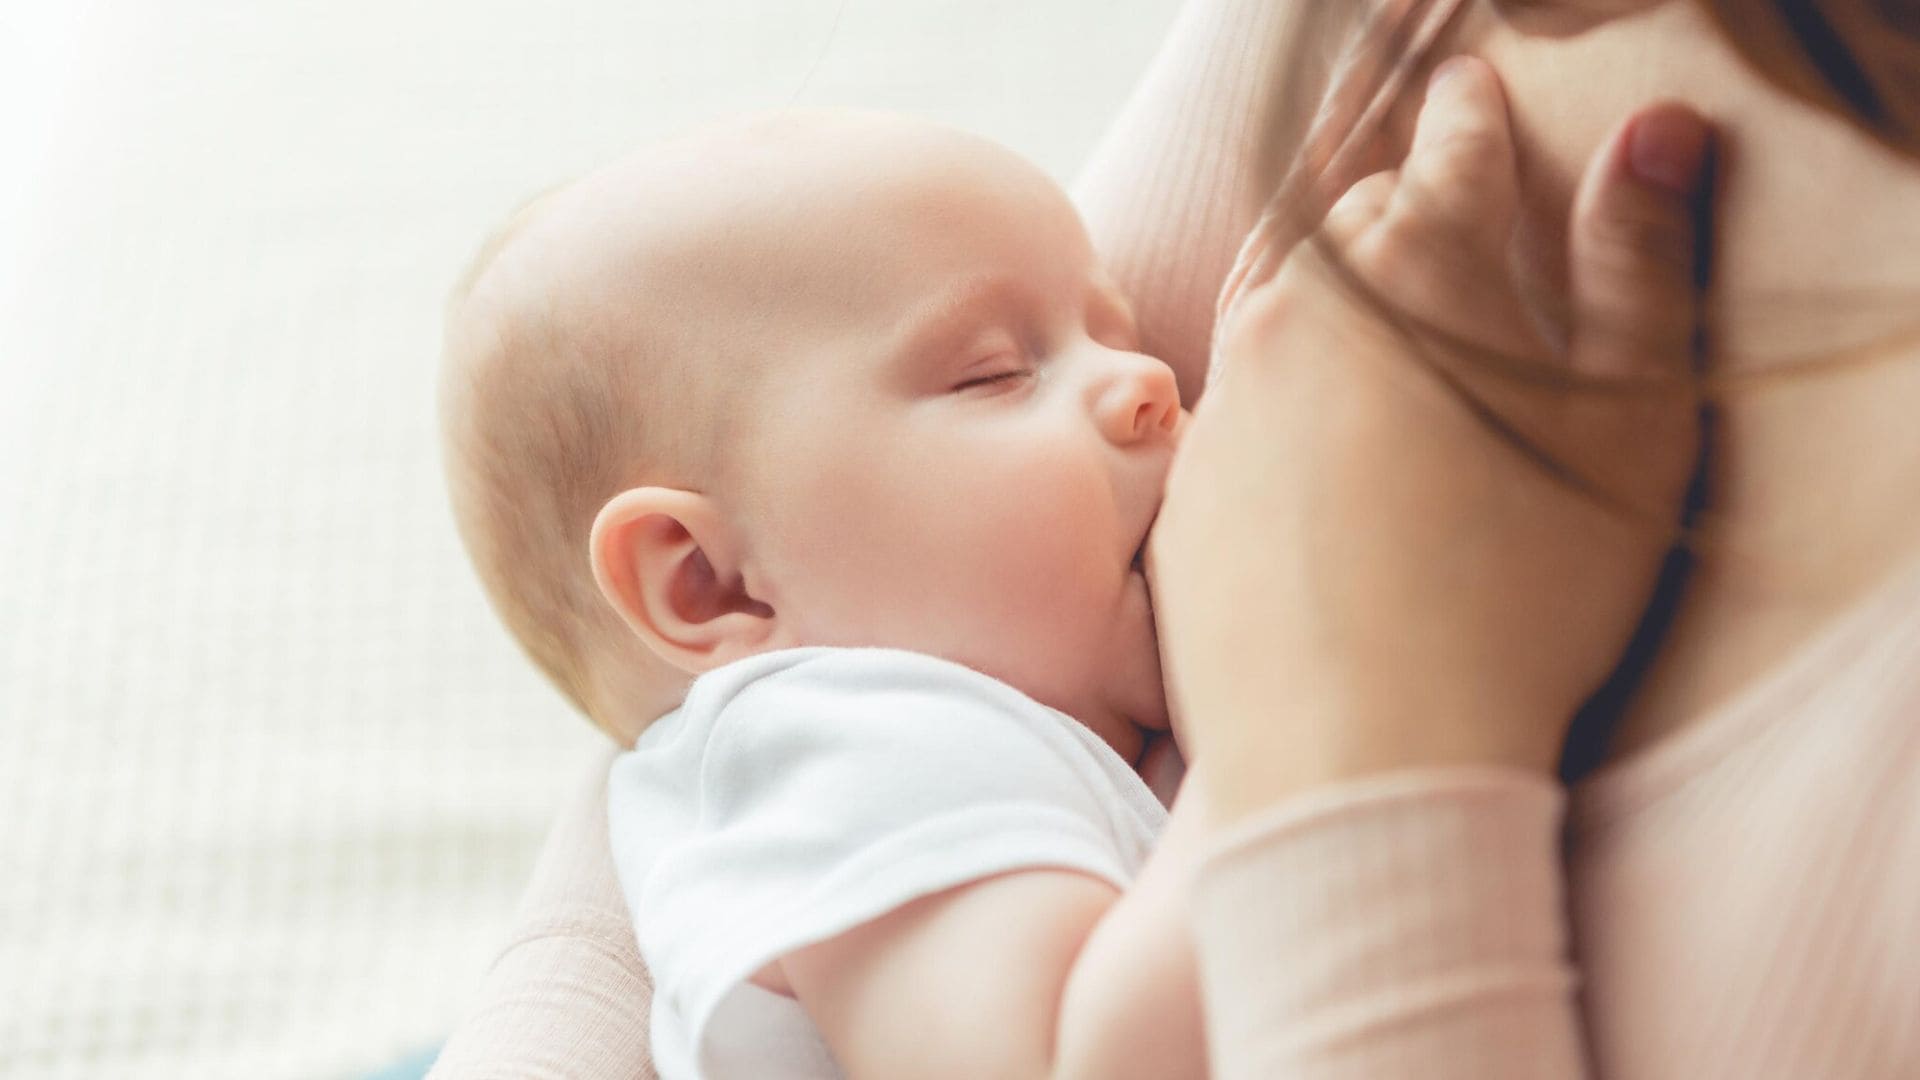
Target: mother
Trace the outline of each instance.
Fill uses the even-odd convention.
[[[1920,1071],[1920,434],[1909,420],[1920,384],[1920,5],[1565,1],[1465,13],[1443,46],[1484,55],[1505,80],[1514,134],[1491,80],[1468,78],[1482,122],[1462,125],[1473,183],[1426,189],[1428,209],[1465,189],[1479,204],[1439,238],[1444,249],[1489,265],[1407,281],[1393,225],[1415,172],[1363,181],[1329,221],[1359,276],[1385,296],[1370,312],[1489,333],[1507,354],[1532,328],[1506,320],[1504,206],[1517,181],[1520,284],[1550,278],[1575,172],[1611,118],[1653,93],[1686,101],[1715,118],[1724,152],[1705,363],[1714,417],[1689,574],[1669,582],[1672,616],[1643,679],[1617,682],[1606,764],[1571,787],[1564,879],[1554,838],[1563,799],[1551,770],[1566,718],[1592,684],[1576,665],[1611,659],[1612,610],[1592,581],[1552,572],[1568,550],[1645,521],[1544,486],[1519,455],[1460,452],[1450,440],[1461,398],[1438,410],[1368,371],[1371,352],[1416,375],[1406,338],[1381,335],[1290,267],[1257,294],[1264,324],[1228,333],[1226,392],[1201,403],[1156,538],[1162,640],[1223,836],[1198,880],[1195,913],[1216,1066],[1227,1076],[1345,1075],[1904,1076]],[[1428,370],[1475,379],[1497,416],[1590,478],[1623,460],[1605,425],[1539,425],[1539,395],[1444,358]],[[1569,928],[1584,986],[1577,1006],[1566,993],[1558,953]],[[1240,492],[1235,514],[1207,513],[1214,490]],[[1223,620],[1231,597],[1281,601]],[[1605,400],[1590,390],[1550,395],[1562,407]],[[1599,487],[1633,495],[1633,468]],[[1329,339],[1345,346],[1340,365],[1321,364]],[[1222,664],[1231,649],[1260,663]]]
[[[1284,469],[1269,438],[1297,367],[1207,400],[1154,548],[1166,650],[1222,836],[1194,894],[1216,1069],[1225,1075],[1544,1075],[1590,1067],[1607,1075],[1898,1075],[1920,1061],[1920,512],[1920,341],[1920,13],[1909,0],[1774,4],[1758,0],[1546,0],[1469,6],[1436,47],[1490,60],[1507,93],[1513,176],[1522,281],[1555,292],[1576,177],[1617,118],[1653,96],[1687,101],[1715,120],[1724,154],[1707,356],[1715,416],[1692,564],[1651,664],[1631,688],[1598,773],[1573,785],[1565,871],[1553,840],[1562,805],[1550,764],[1582,678],[1611,664],[1619,635],[1551,616],[1561,599],[1514,589],[1447,595],[1428,560],[1397,563],[1396,623],[1351,590],[1316,594],[1317,606],[1259,602],[1233,627],[1238,655],[1269,659],[1298,649],[1318,626],[1358,626],[1309,684],[1265,681],[1262,664],[1234,665],[1180,603],[1246,585],[1218,553],[1267,545],[1275,560],[1324,570],[1302,554],[1305,535],[1373,536],[1370,554],[1436,551],[1417,514],[1357,513],[1426,503],[1321,500],[1303,527],[1299,499],[1261,499],[1212,514],[1207,489],[1252,490],[1278,473],[1304,485],[1337,473]],[[1298,55],[1286,7],[1263,0],[1197,0],[1081,186],[1094,235],[1140,305],[1143,331],[1195,395],[1205,368],[1213,299],[1264,184],[1251,151],[1273,71]],[[530,894],[523,932],[494,968],[483,1006],[442,1056],[441,1075],[637,1075],[645,1069],[645,984],[608,867],[597,774],[580,806],[558,827]],[[1294,267],[1248,297],[1267,315],[1236,327],[1228,348],[1303,357],[1317,336],[1408,361],[1364,308],[1300,318],[1326,290]],[[1359,251],[1384,212],[1373,181],[1342,212],[1353,265],[1393,311],[1443,318],[1484,297],[1413,291]],[[1511,630],[1501,619],[1534,620],[1572,669],[1484,647]],[[1445,554],[1513,552],[1514,530],[1489,529]],[[1507,133],[1492,83],[1470,82],[1468,107]],[[1569,928],[1585,991],[1573,1001],[1559,956]],[[1460,235],[1505,241],[1497,212]],[[1451,663],[1444,686],[1418,679],[1433,654]],[[1536,467],[1514,454],[1483,485]]]

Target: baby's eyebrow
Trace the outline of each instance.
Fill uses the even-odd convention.
[[[1120,288],[1110,281],[1100,280],[1092,290],[1093,295],[1105,300],[1111,308],[1120,314],[1130,327],[1137,327],[1137,314],[1130,300]]]
[[[1007,274],[990,273],[972,276],[937,296],[934,300],[916,308],[899,322],[892,337],[894,345],[886,354],[899,364],[911,363],[931,354],[957,347],[976,327],[979,316],[986,310],[1021,303],[1031,292]]]

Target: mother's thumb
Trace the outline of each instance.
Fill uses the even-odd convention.
[[[1570,238],[1572,364],[1580,371],[1599,376],[1672,375],[1684,373],[1692,362],[1702,287],[1711,167],[1711,132],[1704,119],[1685,106],[1669,103],[1646,107],[1629,117],[1594,156],[1576,196]]]

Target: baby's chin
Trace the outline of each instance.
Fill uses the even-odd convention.
[[[1129,680],[1132,699],[1131,718],[1136,725],[1150,732],[1165,732],[1171,730],[1171,716],[1155,625],[1149,608],[1148,622],[1135,666],[1136,678]]]
[[[1156,652],[1148,654],[1124,676],[1111,684],[1116,693],[1108,704],[1116,719],[1115,728],[1122,729],[1119,738],[1109,735],[1107,740],[1131,761],[1135,761],[1150,737],[1171,731],[1171,720]]]
[[[1121,707],[1120,712],[1132,725],[1149,733],[1167,732],[1171,727],[1170,715],[1156,662],[1149,676],[1145,675],[1139,679],[1136,691]]]
[[[1130,717],[1135,726],[1152,733],[1162,733],[1170,731],[1172,726],[1169,709],[1163,692],[1159,692],[1159,681],[1155,679],[1156,692],[1149,706],[1141,712]]]

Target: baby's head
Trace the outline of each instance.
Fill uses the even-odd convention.
[[[1182,415],[1171,369],[1138,349],[1127,304],[1097,267],[1085,232],[1063,192],[1038,169],[992,142],[889,114],[809,111],[754,116],[653,147],[535,201],[491,243],[450,304],[442,402],[448,473],[458,525],[496,608],[537,663],[593,719],[624,740],[677,703],[694,674],[760,651],[800,645],[892,646],[943,656],[990,674],[1079,719],[1131,757],[1144,727],[1164,728],[1166,713],[1147,589],[1134,561],[1156,512]]]

